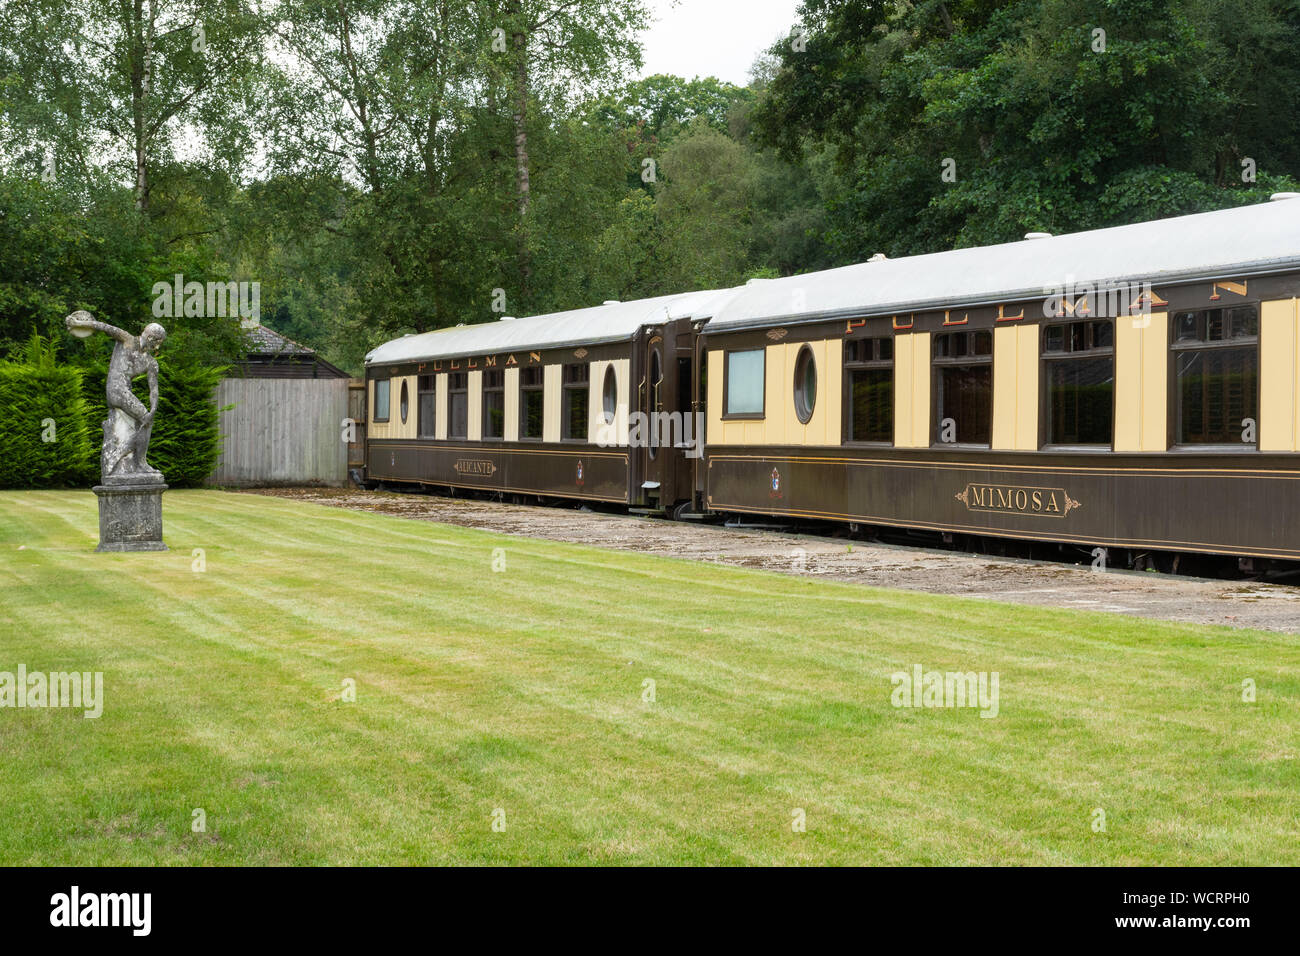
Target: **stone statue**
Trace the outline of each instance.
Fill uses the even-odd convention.
[[[99,321],[83,310],[65,317],[66,326],[73,334],[83,338],[99,330],[116,339],[106,380],[107,417],[103,425],[103,444],[101,454],[101,483],[93,489],[99,500],[100,541],[97,552],[167,551],[162,539],[162,493],[167,490],[162,473],[148,465],[146,456],[158,400],[158,366],[155,354],[167,336],[163,327],[155,323],[148,324],[138,337]],[[131,391],[131,381],[142,374],[148,377],[150,403],[148,408]]]
[[[108,417],[103,424],[103,442],[101,456],[101,479],[105,484],[151,482],[163,482],[163,475],[147,463],[146,456],[158,399],[158,365],[154,355],[167,336],[163,327],[155,323],[147,325],[138,338],[116,327],[97,321],[86,311],[77,311],[65,318],[66,325],[73,334],[84,337],[95,331],[101,331],[116,339],[106,380]],[[147,409],[132,391],[131,381],[141,375],[148,375],[150,404]]]

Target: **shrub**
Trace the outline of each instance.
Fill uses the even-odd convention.
[[[25,347],[15,351],[15,361],[0,362],[0,487],[26,488],[67,486],[82,483],[95,464],[98,444],[92,441],[81,371],[74,367],[56,364],[53,345],[34,334]]]
[[[220,452],[219,416],[213,393],[225,369],[200,366],[176,366],[160,360],[158,406],[147,455],[148,463],[161,472],[170,487],[198,486],[214,470]],[[83,386],[92,421],[98,426],[107,416],[105,393],[106,368],[86,372]],[[147,406],[149,401],[146,378],[142,377],[133,382],[133,390]]]

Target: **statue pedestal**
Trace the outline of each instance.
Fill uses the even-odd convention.
[[[162,513],[161,496],[168,487],[164,482],[135,480],[112,482],[96,486],[92,489],[98,498],[99,512],[100,542],[96,552],[168,551],[162,539]]]

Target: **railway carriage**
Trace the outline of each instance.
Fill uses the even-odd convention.
[[[704,492],[696,486],[701,439],[693,417],[680,414],[694,403],[699,329],[691,316],[729,293],[704,292],[624,303],[609,301],[598,307],[411,335],[382,345],[367,355],[366,481],[611,503],[638,509],[681,513]],[[675,411],[677,426],[649,437],[646,423]]]
[[[381,346],[367,357],[368,419],[366,479],[607,502],[677,515],[755,514],[972,537],[1123,550],[1131,555],[1197,553],[1292,561],[1300,556],[1300,197],[1284,193],[1259,205],[1060,236],[1031,234],[1019,242],[867,263],[743,286],[409,336]]]

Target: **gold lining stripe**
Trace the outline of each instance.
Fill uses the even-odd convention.
[[[711,465],[716,461],[793,461],[870,466],[924,468],[940,470],[958,470],[964,468],[975,468],[992,471],[1014,471],[1047,472],[1085,476],[1089,475],[1144,476],[1167,474],[1194,477],[1201,477],[1219,474],[1239,476],[1277,477],[1291,480],[1300,479],[1300,458],[1295,471],[1236,469],[1175,469],[1098,467],[1002,464],[987,462],[949,462],[906,460],[866,459],[773,455],[716,455],[705,452]]]
[[[377,474],[370,476],[378,480],[388,480],[444,487],[453,487],[514,493],[525,493],[553,497],[599,500],[615,503],[627,503],[626,497],[613,497],[591,494],[573,493],[534,489],[520,488],[512,486],[497,487],[481,485],[475,485],[446,481],[441,481]]]
[[[558,450],[539,448],[511,448],[505,449],[485,448],[481,445],[452,446],[448,445],[432,445],[426,442],[408,442],[401,444],[395,444],[391,442],[376,441],[369,444],[374,448],[406,448],[471,451],[481,454],[534,454],[565,455],[573,457],[604,458],[621,459],[625,464],[628,460],[627,453],[607,452],[592,452],[576,450]]]
[[[830,518],[902,528],[923,528],[931,530],[969,532],[983,536],[1099,545],[1136,547],[1158,545],[1174,550],[1202,552],[1209,549],[1216,554],[1243,556],[1294,558],[1300,556],[1300,551],[1287,551],[1276,549],[1243,550],[1230,548],[1219,544],[1196,542],[1173,542],[1156,539],[1120,539],[1071,535],[1066,533],[1046,535],[1028,531],[1020,531],[954,524],[943,524],[918,520],[903,521],[897,518],[880,518],[858,515],[843,515],[839,513],[788,509],[780,510],[768,510],[716,503],[710,495],[710,509],[776,516],[786,515],[819,518]]]

